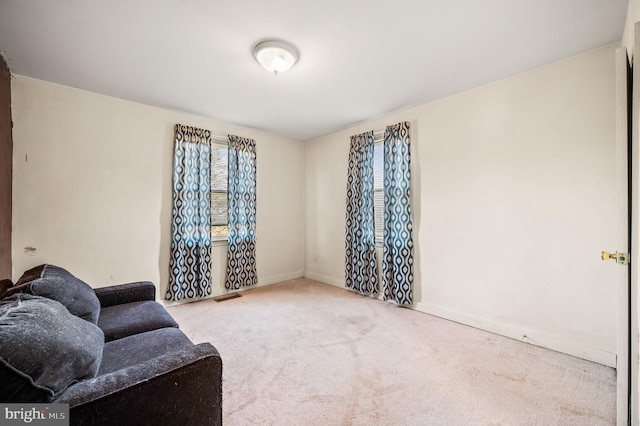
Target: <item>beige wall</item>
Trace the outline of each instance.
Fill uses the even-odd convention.
[[[191,115],[155,108],[19,76],[12,81],[14,126],[13,279],[29,267],[45,262],[62,265],[96,287],[145,278],[159,283],[161,296],[166,288],[170,237],[172,143],[173,125],[178,122],[210,129],[216,134],[233,133],[258,140],[258,272],[261,285],[303,275],[342,287],[344,280],[344,208],[349,135],[406,120],[412,122],[413,193],[416,252],[416,309],[610,365],[615,364],[616,336],[616,270],[598,259],[599,250],[615,247],[616,233],[614,52],[615,48],[606,47],[303,144],[258,131]],[[214,248],[214,294],[223,294],[224,246]]]
[[[412,122],[412,169],[416,286],[415,291],[416,309],[610,365],[615,365],[616,341],[616,269],[599,260],[600,250],[616,246],[616,187],[614,46],[574,57],[397,114],[377,119],[357,127],[305,143],[305,275],[338,286],[344,285],[344,228],[347,161],[350,135],[406,120]]]
[[[160,109],[20,76],[14,76],[12,85],[14,133],[13,228],[13,278],[17,279],[26,269],[44,262],[63,266],[95,287],[136,280],[151,280],[159,284],[160,298],[167,286],[170,239],[173,129],[176,122],[205,128],[220,136],[229,133],[256,139],[258,156],[257,171],[257,266],[260,286],[303,275],[303,145],[299,142],[197,116]],[[226,251],[223,245],[214,248],[214,295],[222,293]]]

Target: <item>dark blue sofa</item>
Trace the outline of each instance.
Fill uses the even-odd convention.
[[[209,343],[193,344],[161,304],[155,302],[155,286],[149,282],[139,282],[93,289],[64,269],[51,265],[41,265],[25,273],[15,285],[5,285],[0,296],[0,402],[69,403],[71,425],[222,425],[222,361],[216,349]]]

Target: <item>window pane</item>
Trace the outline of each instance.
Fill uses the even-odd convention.
[[[222,191],[227,191],[228,169],[228,148],[220,145],[212,144],[211,157],[211,191],[219,190]]]
[[[383,229],[384,213],[383,209],[384,203],[384,190],[374,190],[374,217],[375,237],[376,245],[382,245],[383,237]]]
[[[227,225],[227,192],[211,192],[211,222],[212,226]]]
[[[226,226],[212,226],[212,236],[214,237],[223,236],[227,236],[228,234],[228,227]]]
[[[376,143],[374,146],[374,189],[384,189],[384,151],[382,143]]]
[[[223,145],[212,144],[211,149],[211,214],[212,236],[221,236],[228,235],[227,224],[228,219],[227,214],[228,157],[228,147]]]
[[[375,241],[377,246],[381,246],[383,242],[384,206],[384,148],[382,143],[376,143],[374,146],[374,215]]]

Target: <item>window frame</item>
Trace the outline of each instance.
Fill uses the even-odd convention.
[[[211,196],[213,194],[226,194],[227,206],[227,219],[224,224],[218,223],[213,223],[213,219],[210,224],[212,231],[214,227],[227,227],[227,235],[215,235],[211,234],[211,242],[226,242],[228,238],[228,152],[229,146],[228,142],[216,141],[211,141],[211,142],[212,149],[214,146],[220,147],[225,149],[227,153],[227,184],[225,190],[217,189],[210,188],[210,203],[212,209],[212,202],[213,198]],[[214,171],[213,162],[210,161],[210,172],[212,175]],[[210,178],[211,181],[211,175]]]

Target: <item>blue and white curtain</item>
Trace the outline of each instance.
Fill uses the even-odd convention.
[[[164,299],[175,301],[207,296],[211,294],[211,234],[210,211],[210,148],[211,136],[210,131],[177,124],[175,128],[175,136],[173,186],[172,231],[169,285]]]
[[[225,286],[228,290],[257,284],[256,261],[256,153],[255,140],[229,135],[228,164],[228,233],[227,268]]]
[[[384,138],[384,212],[382,279],[383,283],[383,298],[401,305],[411,305],[413,301],[413,253],[411,196],[410,185],[410,122],[404,122],[386,127]]]
[[[346,211],[346,256],[345,261],[346,287],[363,294],[374,295],[379,292],[378,271],[376,259],[374,219],[374,184],[373,171],[374,149],[374,135],[372,131],[351,137],[347,184]]]

